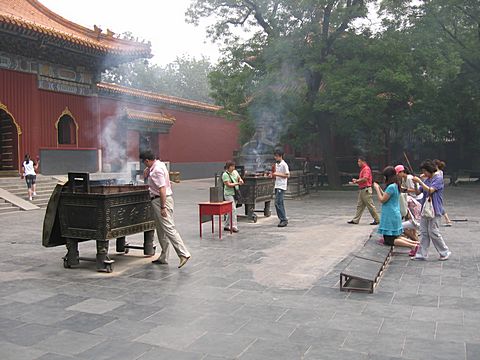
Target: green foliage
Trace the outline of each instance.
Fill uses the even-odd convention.
[[[337,157],[330,143],[335,135],[340,136],[356,150],[378,156],[389,154],[392,149],[411,149],[416,151],[428,147],[456,149],[458,153],[467,154],[480,149],[480,36],[480,7],[477,0],[445,0],[427,1],[389,0],[378,1],[284,0],[195,0],[187,14],[190,21],[195,22],[205,17],[216,17],[209,34],[225,44],[223,59],[210,76],[212,95],[216,102],[247,117],[243,136],[251,135],[268,108],[272,109],[271,115],[278,120],[272,124],[282,132],[282,138],[298,150],[315,143],[319,145],[325,157]],[[377,31],[368,28],[361,32],[352,25],[354,20],[367,15],[367,4],[378,4],[383,26]],[[333,164],[327,164],[327,172],[335,171]]]
[[[243,144],[247,143],[253,136],[255,132],[255,121],[250,117],[246,117],[244,121],[241,122],[239,126],[240,128],[240,134],[239,141],[242,145]]]
[[[130,63],[122,64],[115,68],[106,71],[102,76],[103,81],[110,82],[139,89],[156,92],[188,99],[206,102],[213,102],[211,97],[209,96],[210,88],[208,81],[208,76],[212,69],[212,66],[207,58],[196,59],[187,56],[177,57],[175,61],[163,67],[151,63],[147,60],[138,60]]]
[[[229,48],[224,57],[208,76],[212,90],[211,96],[217,104],[237,113],[245,113],[247,104],[252,95],[253,83],[256,77],[256,73],[253,68],[245,63],[243,59],[252,56],[255,52],[246,47],[237,46]]]

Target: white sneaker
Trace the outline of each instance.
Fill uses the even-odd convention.
[[[35,192],[34,191],[33,196],[37,196],[37,193]]]
[[[448,251],[446,255],[444,256],[440,256],[438,260],[440,261],[444,261],[448,260],[450,255],[451,255],[451,251]]]
[[[34,199],[30,196],[29,199],[31,201]]]
[[[417,261],[426,261],[426,258],[419,256],[414,256],[410,258],[410,260]]]

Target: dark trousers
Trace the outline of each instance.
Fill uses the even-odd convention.
[[[286,213],[284,205],[284,196],[285,190],[280,189],[276,188],[275,191],[275,206],[277,215],[280,221],[287,221]]]

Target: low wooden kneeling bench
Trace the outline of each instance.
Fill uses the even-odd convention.
[[[392,247],[382,245],[372,238],[370,238],[360,250],[352,256],[353,258],[343,271],[340,274],[340,291],[356,291],[373,293],[375,288],[379,281],[392,255]]]

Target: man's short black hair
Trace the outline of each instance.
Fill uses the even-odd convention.
[[[357,157],[357,159],[362,161],[365,162],[366,162],[366,157],[362,155],[361,155]]]
[[[155,156],[152,151],[145,151],[140,154],[140,158],[142,161],[149,160],[155,160]]]
[[[277,156],[283,157],[284,155],[284,154],[283,150],[279,149],[275,149],[273,154]]]

